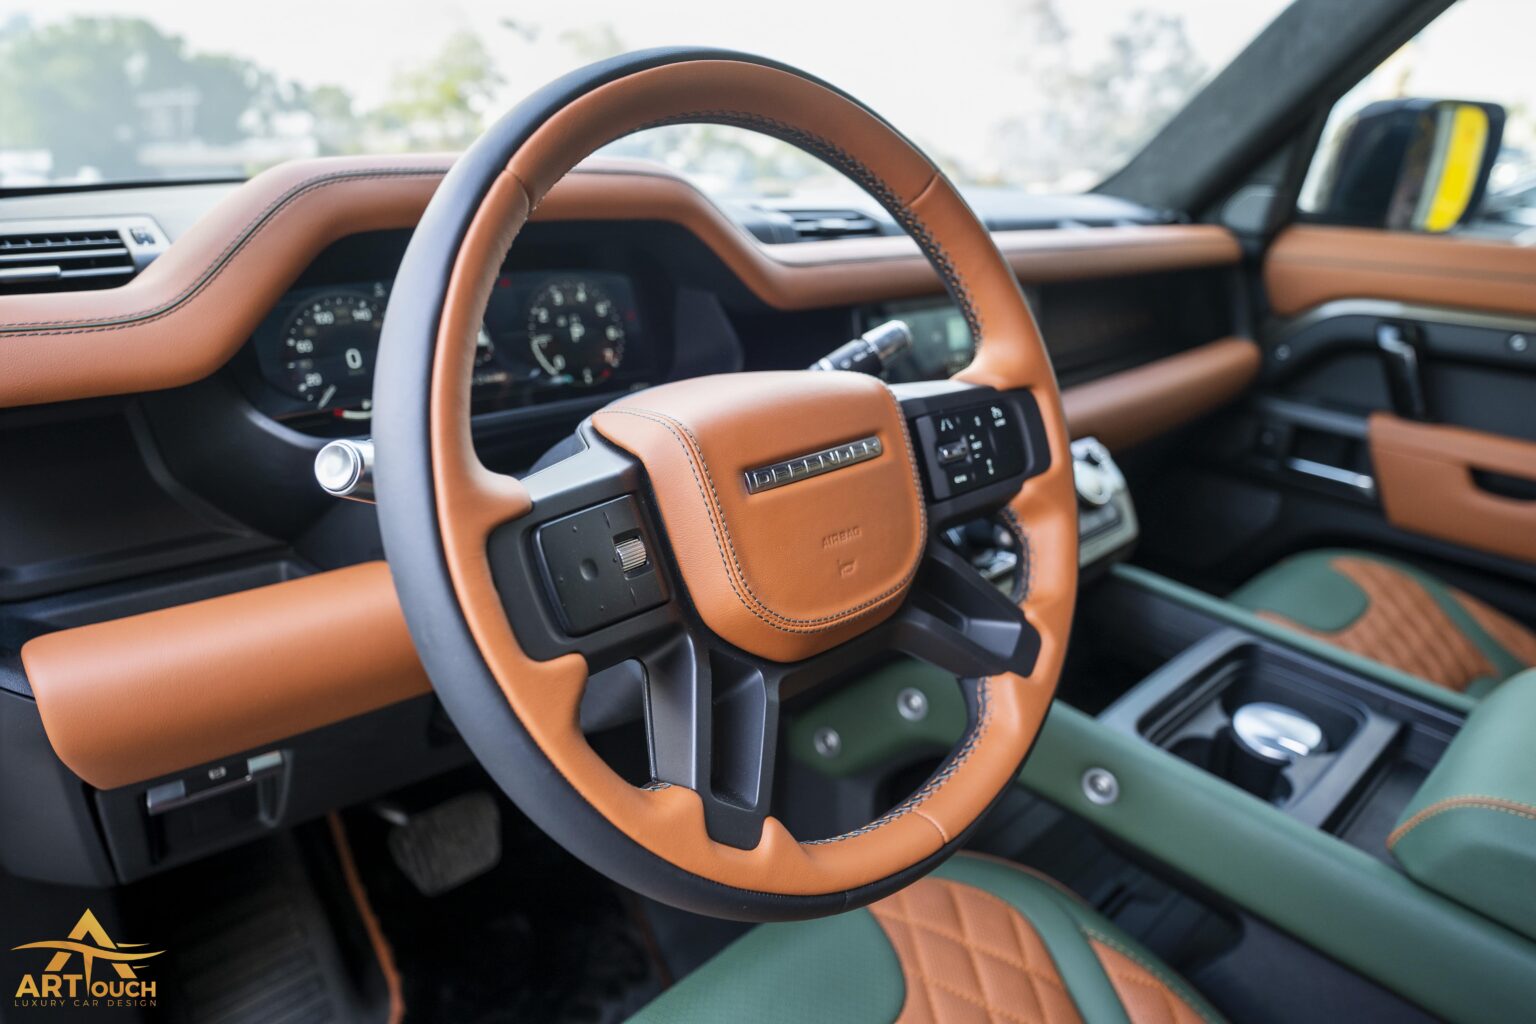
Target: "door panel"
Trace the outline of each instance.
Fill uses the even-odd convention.
[[[1146,510],[1140,558],[1151,567],[1213,590],[1229,588],[1295,551],[1330,546],[1358,547],[1406,557],[1523,619],[1536,619],[1536,317],[1472,305],[1482,300],[1453,273],[1435,294],[1458,296],[1458,306],[1432,305],[1391,284],[1391,275],[1359,274],[1342,268],[1349,246],[1327,256],[1307,254],[1304,293],[1295,284],[1298,264],[1264,266],[1265,282],[1279,281],[1288,316],[1273,319],[1262,334],[1263,364],[1255,397],[1206,436],[1201,456],[1151,481],[1136,481]],[[1372,233],[1371,259],[1402,263],[1387,250],[1464,245],[1457,239],[1419,239],[1400,234]],[[1536,254],[1507,244],[1470,243],[1484,260],[1510,259],[1517,272]],[[1417,269],[1414,281],[1434,276],[1433,266]],[[1528,304],[1536,310],[1536,280],[1532,277]]]
[[[1293,316],[1331,301],[1354,298],[1370,298],[1481,311],[1536,315],[1536,250],[1504,242],[1367,229],[1301,224],[1285,229],[1273,243],[1265,260],[1264,279],[1272,309],[1282,316]]]
[[[1380,412],[1370,418],[1369,439],[1378,490],[1388,521],[1402,528],[1504,556],[1536,562],[1536,444],[1456,427],[1411,422]]]

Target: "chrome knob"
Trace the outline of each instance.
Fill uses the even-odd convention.
[[[618,558],[621,570],[625,574],[643,567],[648,562],[648,554],[642,540],[638,537],[633,537],[618,543],[615,547],[615,552]]]
[[[372,476],[374,456],[374,447],[370,439],[342,439],[328,442],[316,455],[314,466],[315,476],[322,489],[333,496],[371,503],[374,497]]]
[[[1270,702],[1254,702],[1242,706],[1233,714],[1231,723],[1233,731],[1244,746],[1262,756],[1276,761],[1291,762],[1315,753],[1323,745],[1324,737],[1321,727],[1305,714],[1283,705]]]

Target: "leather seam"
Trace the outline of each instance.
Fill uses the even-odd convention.
[[[196,280],[175,296],[159,304],[136,312],[105,318],[0,323],[0,335],[54,336],[95,333],[126,328],[137,324],[152,323],[175,311],[208,287],[228,268],[240,251],[291,204],[306,195],[333,184],[379,179],[406,179],[420,177],[443,177],[447,168],[378,168],[316,176],[296,184],[270,203],[241,229],[225,248],[200,272]],[[79,328],[68,330],[34,330],[34,328]]]
[[[915,792],[885,814],[864,826],[833,837],[802,842],[801,846],[814,846],[827,845],[870,833],[918,809],[950,780],[976,749],[986,730],[991,712],[989,699],[990,677],[982,677],[977,684],[978,718],[976,726],[946,765]],[[933,823],[933,819],[924,814],[924,819]]]
[[[828,616],[800,619],[785,615],[769,607],[753,590],[734,544],[720,501],[714,478],[696,436],[684,425],[672,417],[658,411],[637,407],[605,409],[609,413],[628,415],[654,422],[668,430],[683,451],[701,497],[708,506],[712,532],[734,594],[744,607],[763,622],[785,633],[816,633],[835,628],[875,610],[903,592],[915,576],[920,560],[916,557],[899,582],[875,597]],[[919,496],[920,535],[926,535],[926,510]],[[905,438],[905,422],[902,426]]]
[[[1387,840],[1387,846],[1390,851],[1414,829],[1428,821],[1453,810],[1468,809],[1491,810],[1527,820],[1536,821],[1536,805],[1485,795],[1464,795],[1440,800],[1422,809],[1393,831]]]
[[[924,920],[883,907],[881,915],[912,928],[929,932],[1004,965],[1014,968],[1027,975],[1041,977],[1041,971],[1026,961],[968,939],[964,935]],[[1022,917],[1018,909],[1008,902],[985,891],[962,883],[949,883],[958,886],[962,886],[996,903],[1007,911],[1011,917]],[[1042,976],[1053,982],[1056,987],[1062,987],[1060,979]]]
[[[1011,506],[1005,505],[1000,512],[1000,516],[1019,542],[1020,548],[1020,575],[1014,602],[1021,605],[1027,601],[1032,591],[1032,566],[1033,560],[1031,539],[1020,518]]]
[[[1214,1020],[1173,981],[1168,978],[1162,971],[1117,941],[1086,925],[1079,925],[1079,929],[1088,939],[1098,942],[1120,954],[1147,972],[1173,994],[1192,1012],[1208,1024],[1215,1024]],[[1105,968],[1106,976],[1109,971]]]

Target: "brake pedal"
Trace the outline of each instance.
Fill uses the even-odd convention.
[[[395,864],[424,896],[436,896],[459,886],[493,869],[501,859],[501,824],[499,808],[490,793],[476,791],[452,798],[425,811],[408,815],[397,812],[386,815],[393,825],[387,838],[387,846]]]

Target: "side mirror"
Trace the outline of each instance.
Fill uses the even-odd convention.
[[[1506,111],[1497,104],[1443,100],[1401,99],[1376,102],[1363,108],[1339,131],[1322,168],[1311,212],[1331,223],[1442,233],[1452,229],[1476,212],[1500,148]]]

